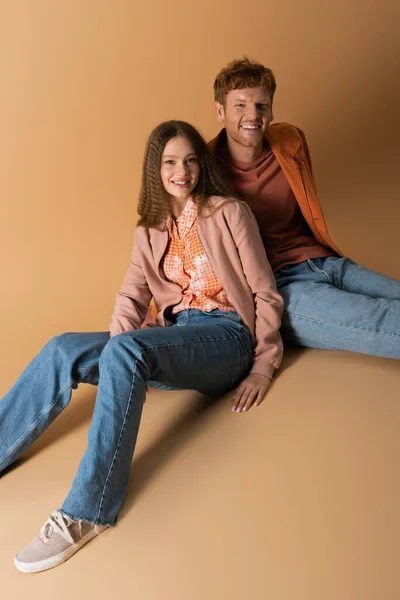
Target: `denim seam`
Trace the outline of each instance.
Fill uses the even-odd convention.
[[[324,275],[326,279],[329,284],[333,285],[332,281],[330,277],[327,272],[323,269],[319,269],[314,263],[312,263],[311,259],[307,259],[306,263],[310,270],[312,272],[317,274],[320,273]],[[312,265],[311,267],[310,265],[310,261]]]
[[[37,418],[30,426],[20,438],[8,449],[8,453],[4,455],[0,459],[0,466],[7,459],[23,444],[27,437],[31,434],[34,429],[38,427],[48,415],[55,406],[60,399],[68,389],[72,387],[74,381],[72,378],[59,392],[57,396],[53,400],[50,404],[45,407],[39,414]]]
[[[134,354],[135,366],[134,370],[132,374],[132,380],[130,392],[128,402],[123,421],[121,428],[120,433],[117,444],[105,482],[103,488],[101,496],[98,510],[96,518],[96,522],[100,519],[100,515],[104,505],[104,501],[114,468],[119,453],[126,424],[131,407],[132,403],[132,399],[133,391],[135,383],[135,376],[137,369],[137,363],[136,361],[137,357],[142,350],[141,348]]]
[[[340,324],[342,323],[336,323],[319,319],[308,317],[294,313],[295,312],[285,311],[290,315],[307,321],[320,323],[324,325],[327,325],[340,328],[344,328],[351,329],[355,331],[363,331],[367,333],[372,333],[380,335],[384,335],[394,337],[400,337],[400,334],[389,332],[381,331],[383,332],[378,332],[372,329],[368,329],[361,327],[354,327],[350,325]]]
[[[179,343],[171,344],[157,344],[150,346],[146,346],[147,349],[160,348],[167,348],[178,347],[189,343],[190,344],[200,343],[200,344],[220,342],[226,342],[235,341],[235,338],[220,338],[222,339],[204,340],[186,340]]]
[[[234,376],[232,378],[231,383],[232,385],[235,381],[238,375],[242,369],[245,365],[249,357],[253,355],[253,349],[250,351],[243,357],[239,360],[239,365],[235,372]],[[250,364],[249,367],[250,369]]]

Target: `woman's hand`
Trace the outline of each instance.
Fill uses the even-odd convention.
[[[238,387],[234,396],[233,401],[232,411],[237,412],[246,411],[253,406],[257,406],[262,402],[271,383],[271,379],[269,377],[258,374],[251,374],[246,378],[244,379]]]

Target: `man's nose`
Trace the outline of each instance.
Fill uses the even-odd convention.
[[[254,105],[247,105],[246,117],[253,120],[257,120],[258,116],[258,111],[256,106]]]

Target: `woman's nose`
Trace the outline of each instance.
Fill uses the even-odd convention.
[[[183,163],[179,164],[178,164],[176,168],[176,173],[180,175],[185,175],[187,172],[187,165]]]

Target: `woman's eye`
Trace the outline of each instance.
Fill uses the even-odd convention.
[[[192,158],[188,159],[188,162],[191,163],[196,163],[197,161],[197,159],[195,158]]]
[[[171,159],[169,159],[165,161],[166,162],[164,163],[169,165],[174,164],[174,161]]]

